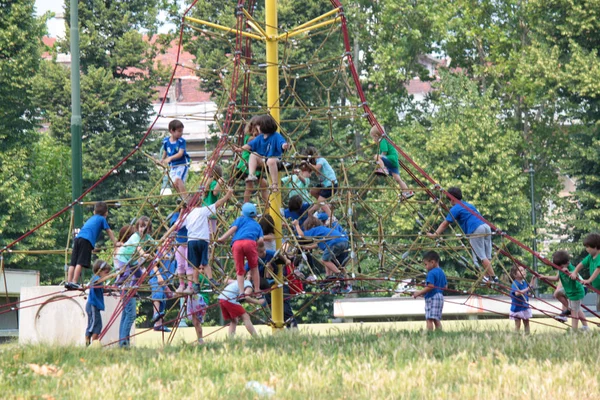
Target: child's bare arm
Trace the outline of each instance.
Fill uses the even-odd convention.
[[[215,203],[215,208],[217,208],[217,209],[221,207],[233,196],[234,192],[235,191],[231,188],[230,187],[227,191],[226,195],[222,198],[218,200]]]
[[[111,229],[107,229],[106,231],[108,236],[115,246],[118,246],[122,244],[123,243],[118,242]]]
[[[580,262],[570,274],[571,279],[575,280],[578,278],[578,274],[581,269],[583,268],[583,264]]]
[[[554,282],[559,281],[560,278],[559,277],[558,273],[555,275],[541,275],[540,274],[539,279],[547,281]]]
[[[292,223],[296,230],[299,236],[304,236],[304,233],[301,228],[298,220],[294,220],[293,223]]]
[[[236,232],[237,228],[237,226],[233,226],[220,237],[217,240],[217,242],[222,243],[228,238]]]
[[[431,238],[434,238],[442,234],[447,228],[450,224],[451,223],[445,220],[439,225],[439,226],[434,233],[427,233],[427,236]]]
[[[431,284],[429,284],[422,289],[413,293],[412,296],[414,298],[425,295],[425,294],[434,289],[434,286]]]

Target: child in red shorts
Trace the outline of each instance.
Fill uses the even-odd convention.
[[[243,300],[253,304],[262,305],[266,304],[264,300],[259,300],[248,297],[253,291],[251,282],[247,280],[242,280],[242,286],[238,286],[238,282],[230,279],[228,284],[218,297],[219,303],[224,320],[230,321],[228,333],[234,336],[240,316],[249,333],[254,337],[257,333],[252,323],[249,315],[240,303],[240,295],[243,294],[245,296]],[[244,287],[243,291],[240,291],[239,287]]]
[[[250,269],[255,292],[260,290],[260,278],[258,268],[258,259],[257,242],[262,241],[264,236],[262,228],[259,223],[255,220],[257,213],[256,206],[251,203],[245,203],[242,207],[242,215],[235,220],[228,231],[223,234],[217,241],[222,244],[229,236],[233,235],[232,242],[232,251],[236,269],[237,283],[239,288],[244,287],[245,263],[246,259]]]

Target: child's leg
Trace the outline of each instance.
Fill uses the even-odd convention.
[[[430,319],[427,319],[426,322],[426,329],[429,331],[433,331],[435,325],[434,320]]]
[[[279,160],[276,158],[268,158],[267,161],[267,165],[268,169],[271,179],[271,186],[273,189],[277,189],[278,185],[279,178],[278,177],[278,165],[277,165]]]
[[[580,310],[574,310],[577,308],[570,304],[571,312],[571,323],[573,332],[574,332],[578,329],[579,317]]]
[[[328,217],[331,218],[331,210],[328,204],[326,203],[327,199],[324,197],[320,195],[319,196],[317,200],[318,204],[321,206],[321,210],[326,213],[327,213]]]
[[[440,320],[434,320],[435,329],[441,331],[442,329],[442,324]]]
[[[563,289],[562,291],[562,287],[558,287],[555,291],[553,295],[555,299],[559,301],[562,305],[562,311],[564,311],[568,310],[568,300],[565,294]]]
[[[256,336],[257,333],[251,321],[250,316],[248,313],[244,313],[241,318],[242,318],[244,324],[247,330],[252,336]]]
[[[83,266],[78,264],[78,265],[75,266],[74,273],[71,281],[69,282],[78,283],[80,277],[81,275],[82,267]]]
[[[67,282],[73,282],[73,278],[75,269],[77,267],[73,266],[69,266],[68,268],[67,275]]]
[[[264,161],[262,157],[254,153],[251,153],[250,155],[248,167],[248,177],[247,179],[251,181],[256,180],[256,176],[255,174],[258,167],[264,165]]]
[[[163,316],[160,315],[161,311],[161,309],[162,301],[158,301],[156,299],[153,303],[154,315],[158,315],[160,316],[155,322],[154,327],[159,327],[163,325]]]
[[[260,291],[260,276],[258,267],[254,268],[252,268],[251,271],[252,279],[255,293]]]
[[[588,325],[587,320],[583,311],[580,309],[578,313],[578,317],[581,322],[582,326],[587,327]]]
[[[254,182],[252,181],[246,181],[246,185],[244,193],[244,203],[249,203],[254,189]]]
[[[180,194],[184,194],[186,191],[185,183],[180,178],[176,178],[173,183],[173,185],[176,191]]]
[[[517,318],[514,319],[515,323],[515,330],[518,331],[520,330],[521,324],[521,319]]]
[[[192,322],[194,326],[198,341],[201,341],[203,337],[202,326],[202,324],[197,316],[198,315],[194,313],[193,315],[192,313]]]
[[[265,204],[268,204],[269,200],[268,183],[266,179],[262,178],[259,180],[259,184],[261,196],[262,199]]]
[[[400,175],[396,173],[393,173],[392,176],[394,180],[398,183],[401,188],[402,191],[408,191],[409,189],[405,182],[401,179]]]
[[[244,289],[244,279],[245,275],[243,275],[237,274],[236,280],[237,279],[238,286],[240,289],[240,293],[243,293]]]
[[[525,334],[529,334],[530,332],[530,328],[529,319],[525,319],[523,320],[524,330]]]
[[[231,336],[233,336],[235,334],[237,325],[238,323],[238,317],[231,319],[228,330],[228,334]]]
[[[483,259],[482,262],[484,268],[488,276],[493,277],[495,276],[495,273],[493,268],[489,259]]]
[[[337,274],[341,273],[340,269],[334,263],[330,261],[326,261],[322,260],[322,261],[325,266],[327,276],[328,275]]]
[[[387,169],[385,165],[381,156],[381,155],[378,154],[376,157],[376,162],[381,169],[387,170]]]

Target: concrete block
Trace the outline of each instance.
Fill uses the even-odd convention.
[[[85,309],[87,298],[87,292],[77,291],[67,291],[61,286],[37,286],[21,288],[21,296],[19,308],[19,344],[36,344],[41,343],[53,345],[72,346],[85,346],[85,332],[87,325],[87,316]],[[111,296],[104,296],[105,311],[101,312],[103,327],[106,327],[119,303],[119,298]],[[118,337],[120,318],[120,314],[100,342],[104,345],[118,341]],[[135,324],[130,332],[132,336],[135,332]],[[131,337],[132,345],[136,337]]]

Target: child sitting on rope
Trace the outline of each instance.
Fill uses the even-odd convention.
[[[244,194],[244,203],[248,203],[250,201],[254,187],[254,180],[247,181],[249,160],[251,153],[249,150],[241,150],[240,160],[236,166],[232,179],[234,182],[240,179],[246,180],[245,181],[246,188]],[[256,116],[251,118],[249,122],[245,126],[244,131],[245,135],[244,137],[243,146],[258,136],[260,132],[259,131],[256,122],[259,116]],[[262,199],[266,204],[268,201],[268,183],[261,175],[261,171],[256,171],[255,173],[261,189],[261,195]],[[240,151],[237,148],[236,151]]]
[[[232,242],[232,251],[236,269],[238,287],[244,287],[244,269],[246,259],[250,267],[254,288],[258,293],[260,290],[260,277],[258,269],[258,263],[257,242],[262,242],[264,234],[260,225],[255,219],[257,215],[256,205],[250,203],[245,203],[242,207],[242,215],[235,220],[228,231],[225,232],[217,241],[223,244],[227,238],[233,235]]]
[[[402,199],[408,199],[414,195],[414,192],[410,190],[404,181],[400,178],[398,154],[397,150],[389,140],[387,135],[379,130],[375,124],[370,131],[371,138],[379,145],[378,154],[375,155],[375,159],[379,167],[376,173],[387,176],[391,174],[393,178],[399,185],[402,191]]]
[[[289,146],[285,139],[277,130],[278,129],[277,122],[269,115],[262,115],[257,117],[255,122],[260,134],[241,148],[252,152],[249,159],[248,176],[245,182],[253,182],[259,179],[255,174],[258,167],[267,167],[271,178],[271,191],[278,191],[278,164],[284,152]]]
[[[310,178],[312,171],[312,169],[307,161],[302,161],[299,168],[295,170],[293,174],[282,178],[281,181],[283,185],[289,189],[288,200],[297,195],[301,195],[303,202],[312,203],[312,199],[310,193]]]
[[[439,265],[440,259],[439,254],[433,251],[428,251],[423,258],[423,262],[427,271],[425,286],[424,288],[413,293],[411,297],[416,298],[423,295],[425,299],[425,313],[427,330],[442,330],[442,326],[441,321],[444,302],[443,289],[447,288],[447,279],[445,274]]]
[[[319,155],[317,148],[313,146],[308,146],[304,152],[307,158],[308,164],[318,177],[320,183],[315,188],[311,190],[311,194],[317,199],[317,203],[311,207],[309,214],[312,214],[318,210],[320,205],[321,210],[327,213],[327,215],[331,217],[331,209],[326,203],[333,195],[338,186],[337,178],[335,172],[327,160]]]
[[[509,318],[515,321],[515,329],[518,333],[522,321],[525,334],[530,334],[529,320],[532,316],[532,311],[529,302],[529,296],[528,294],[536,279],[534,276],[530,285],[526,281],[527,270],[522,266],[514,265],[510,272],[510,276],[513,281],[510,292],[511,304]]]
[[[243,279],[244,277],[242,274],[242,282],[241,286],[237,280],[228,280],[228,284],[218,296],[219,304],[224,320],[229,322],[229,327],[228,332],[231,337],[235,334],[239,318],[241,318],[247,330],[252,336],[256,336],[257,333],[253,325],[249,315],[240,303],[240,300],[261,306],[265,304],[265,299],[260,300],[251,298],[253,290],[251,282]]]
[[[498,284],[499,280],[495,273],[491,264],[492,252],[492,245],[491,228],[474,214],[481,216],[481,215],[475,206],[462,200],[463,197],[461,189],[457,187],[450,187],[447,192],[454,198],[450,199],[452,206],[445,220],[440,224],[435,233],[426,233],[429,238],[436,238],[444,232],[450,224],[457,222],[464,233],[468,236],[472,249],[472,255],[475,265],[479,266],[479,260],[480,260],[486,273],[481,282]],[[462,202],[461,206],[458,201]]]
[[[89,286],[89,293],[86,305],[86,313],[88,317],[88,322],[85,335],[86,339],[86,345],[90,345],[92,341],[98,340],[98,338],[102,331],[102,321],[100,312],[105,310],[103,291],[103,282],[109,278],[109,274],[111,270],[111,266],[103,260],[96,260],[93,266],[93,271],[94,275],[91,280]]]
[[[90,268],[92,252],[99,237],[102,230],[106,231],[111,241],[117,246],[123,244],[118,242],[108,224],[106,219],[108,215],[108,207],[106,203],[102,202],[97,202],[94,207],[94,215],[86,221],[75,238],[70,264],[67,275],[67,281],[64,286],[68,290],[81,290],[81,285],[77,283],[81,274],[82,268]]]
[[[583,285],[577,280],[573,280],[570,275],[576,271],[575,267],[570,262],[570,257],[567,251],[556,251],[552,257],[552,262],[561,269],[556,275],[540,275],[539,279],[556,282],[560,281],[564,289],[568,302],[568,307],[571,312],[571,324],[573,333],[577,332],[578,326],[580,319],[582,324],[581,331],[588,331],[589,329],[585,316],[581,307],[582,300],[585,296],[585,290]]]
[[[183,123],[178,120],[171,120],[168,126],[170,137],[163,139],[162,148],[164,150],[161,161],[164,166],[168,165],[170,169],[169,173],[169,177],[172,182],[175,189],[182,196],[186,191],[185,182],[187,177],[190,158],[186,151],[186,140],[182,138],[184,127]]]

